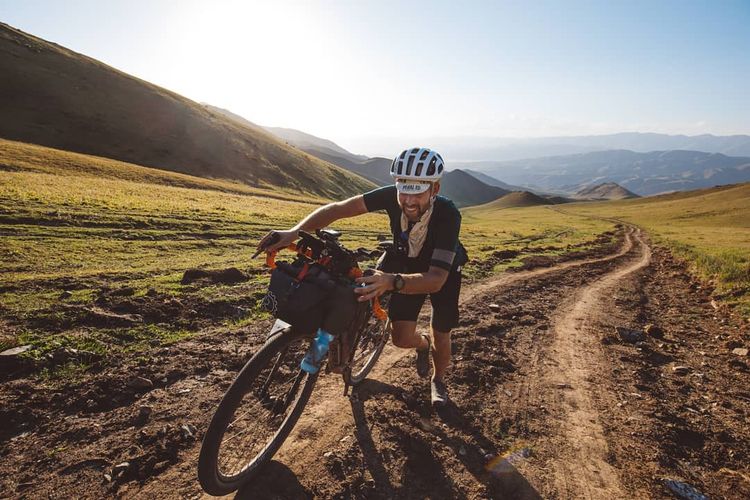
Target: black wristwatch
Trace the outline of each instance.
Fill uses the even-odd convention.
[[[393,286],[394,290],[392,291],[398,292],[404,288],[405,282],[403,278],[400,274],[395,274],[394,277]]]

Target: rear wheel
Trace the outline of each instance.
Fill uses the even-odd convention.
[[[224,495],[236,490],[255,475],[260,467],[269,461],[281,446],[297,421],[309,398],[317,378],[317,374],[311,375],[300,369],[300,363],[310,344],[309,336],[296,334],[293,330],[286,330],[274,336],[248,361],[224,396],[209,426],[203,441],[199,459],[198,472],[200,484],[207,493],[214,495]]]
[[[389,338],[391,325],[389,318],[384,321],[380,320],[371,314],[366,324],[357,335],[352,359],[350,365],[350,369],[344,373],[346,383],[350,385],[356,385],[362,382],[373,368],[382,352]],[[383,307],[388,307],[384,302]]]

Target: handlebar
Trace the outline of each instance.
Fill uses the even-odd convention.
[[[274,270],[277,266],[276,257],[280,250],[289,250],[304,256],[325,266],[331,264],[333,259],[343,256],[350,258],[347,274],[350,279],[360,278],[364,274],[357,264],[359,262],[379,257],[383,252],[379,250],[368,250],[362,247],[358,248],[354,251],[346,249],[338,240],[341,233],[327,230],[316,230],[316,236],[304,231],[299,231],[300,241],[291,244],[286,247],[268,252],[266,256],[266,263],[269,268]],[[386,321],[387,314],[380,305],[380,301],[376,298],[372,301],[373,307],[373,313],[379,320]],[[264,246],[254,254],[253,259],[266,248],[278,242],[280,236],[274,232]]]

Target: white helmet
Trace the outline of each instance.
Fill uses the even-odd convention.
[[[411,148],[404,151],[393,160],[390,171],[390,175],[396,180],[413,181],[426,181],[431,183],[440,180],[442,176],[444,168],[444,163],[442,158],[438,153],[427,148]]]

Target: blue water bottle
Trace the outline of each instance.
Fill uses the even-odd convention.
[[[321,364],[328,351],[330,343],[334,336],[322,329],[318,329],[316,337],[301,363],[301,369],[311,374],[314,374],[318,372]]]

